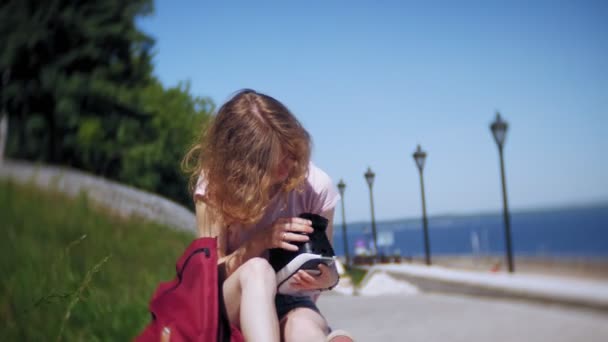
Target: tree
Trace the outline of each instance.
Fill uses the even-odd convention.
[[[6,112],[6,103],[5,98],[1,92],[0,95],[0,154],[0,165],[4,159],[4,155],[8,131],[8,118]],[[0,76],[0,83],[4,89],[8,82],[9,71],[5,69]]]
[[[187,177],[180,170],[180,162],[188,149],[208,122],[214,109],[214,103],[208,98],[192,96],[189,83],[181,83],[174,87],[164,88],[158,80],[155,80],[141,92],[139,100],[145,111],[151,113],[152,119],[144,125],[124,125],[119,134],[118,143],[122,146],[130,146],[123,150],[121,170],[118,178],[122,181],[147,190],[158,193],[191,207],[192,201],[187,189]]]
[[[19,157],[49,161],[55,163],[83,163],[74,153],[79,117],[92,117],[103,118],[107,116],[127,117],[137,121],[146,121],[150,116],[128,102],[133,99],[132,93],[150,82],[152,39],[135,27],[135,17],[152,13],[152,0],[129,0],[76,1],[62,0],[41,1],[27,0],[11,0],[0,6],[0,32],[2,49],[0,53],[0,71],[11,70],[7,86],[2,88],[2,98],[18,132],[12,145],[17,147],[11,152]]]
[[[11,0],[0,7],[0,41],[5,49],[0,50],[0,71],[9,76],[1,91],[2,103],[10,117],[10,128],[7,154],[12,157],[68,165],[169,197],[186,205],[192,202],[187,191],[187,177],[180,172],[180,161],[191,143],[214,109],[211,100],[191,95],[188,82],[167,89],[152,75],[151,52],[154,41],[135,27],[135,17],[152,12],[151,0],[114,0],[82,1],[52,0],[38,3],[32,0]]]

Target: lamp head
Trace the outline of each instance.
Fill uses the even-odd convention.
[[[369,186],[371,187],[373,184],[375,176],[375,175],[374,171],[373,173],[370,167],[369,166],[364,176]]]
[[[506,137],[506,133],[508,129],[508,123],[503,120],[502,119],[499,112],[497,112],[495,121],[489,126],[491,130],[495,140],[500,149],[503,145]]]
[[[427,153],[421,149],[420,145],[418,145],[416,150],[413,156],[414,159],[420,172],[424,171],[423,170]]]
[[[345,192],[346,185],[341,178],[339,182],[337,185],[338,188],[341,195],[342,197],[344,194],[344,190]]]

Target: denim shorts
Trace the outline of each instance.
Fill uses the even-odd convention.
[[[285,315],[292,310],[298,308],[307,308],[311,309],[320,314],[320,311],[314,302],[311,297],[305,296],[293,296],[287,295],[277,294],[275,298],[275,304],[279,321],[284,318]]]

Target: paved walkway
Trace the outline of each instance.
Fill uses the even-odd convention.
[[[378,272],[382,273],[386,272],[393,277],[404,280],[425,292],[431,292],[482,295],[493,297],[500,297],[530,300],[576,306],[594,308],[608,312],[608,281],[558,276],[549,276],[537,274],[511,274],[502,272],[496,273],[450,269],[441,266],[401,265],[387,265],[373,266],[368,273],[368,278]]]
[[[608,314],[596,311],[571,308],[560,306],[466,296],[419,293],[411,295],[347,296],[336,294],[325,294],[319,300],[319,307],[332,327],[345,329],[353,333],[357,341],[384,341],[467,342],[540,341],[563,342],[569,341],[578,342],[608,341]]]

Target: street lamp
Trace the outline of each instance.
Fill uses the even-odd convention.
[[[371,217],[372,224],[372,228],[374,247],[374,261],[376,261],[378,255],[377,240],[377,236],[375,218],[374,210],[373,195],[372,188],[375,176],[375,172],[374,174],[369,166],[364,176],[368,184],[370,192]]]
[[[426,156],[427,156],[426,152],[422,151],[420,145],[418,145],[413,157],[419,170],[422,202],[422,211],[423,215],[422,219],[423,223],[424,243],[425,251],[425,259],[427,265],[431,265],[430,250],[430,246],[428,230],[428,222],[426,213],[425,194],[423,176],[423,170],[425,162]]]
[[[346,261],[346,266],[350,266],[349,250],[348,249],[347,235],[345,215],[344,190],[345,192],[346,185],[343,181],[342,179],[341,179],[337,186],[338,186],[339,191],[341,196],[342,216],[342,229],[344,245],[344,249]]]
[[[505,229],[505,235],[507,259],[509,272],[514,272],[514,268],[512,252],[511,234],[510,221],[506,189],[505,172],[504,168],[503,149],[505,139],[508,126],[507,122],[503,121],[499,113],[497,111],[495,121],[490,126],[490,127],[499,150],[503,198],[503,210]]]

